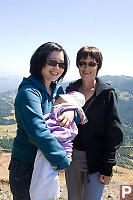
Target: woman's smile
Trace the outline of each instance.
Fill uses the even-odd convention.
[[[42,69],[42,75],[45,81],[45,86],[48,82],[48,86],[49,85],[51,81],[55,81],[61,76],[64,71],[64,69],[60,68],[58,64],[56,66],[52,66],[48,63],[46,63],[44,67]],[[50,59],[56,61],[58,63],[64,63],[64,53],[61,51],[57,52],[59,51],[53,51],[50,55]]]
[[[92,73],[90,72],[83,71],[83,74],[88,75]]]
[[[55,72],[51,71],[49,72],[53,75],[58,75],[58,72]]]

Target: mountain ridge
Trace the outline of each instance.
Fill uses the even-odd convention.
[[[133,113],[133,77],[127,76],[121,75],[123,76],[114,76],[106,75],[104,76],[100,76],[101,79],[105,82],[107,82],[111,84],[111,86],[115,88],[118,98],[118,108],[121,120],[123,125],[123,129],[124,133],[125,141],[124,145],[133,145]],[[12,88],[12,90],[7,90],[9,91],[0,92],[0,120],[3,124],[3,119],[4,117],[8,117],[7,115],[9,111],[13,109],[13,97],[15,100],[15,97],[17,90],[13,90],[16,88]],[[63,81],[59,83],[65,88],[69,83],[70,82],[63,82]],[[13,119],[10,119],[10,124],[14,123]],[[4,120],[6,124],[8,123],[7,119]],[[12,114],[13,113],[10,113],[10,117]],[[19,85],[20,81],[19,83],[16,83]],[[11,98],[12,96],[12,100]]]

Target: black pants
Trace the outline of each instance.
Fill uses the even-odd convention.
[[[11,158],[11,160],[9,166],[9,178],[10,188],[13,195],[13,200],[30,200],[30,196],[29,191],[30,185],[33,169],[33,163],[29,163],[21,161],[15,158]]]

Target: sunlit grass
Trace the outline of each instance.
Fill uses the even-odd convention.
[[[6,131],[10,130],[8,131],[12,130],[16,130],[17,129],[17,125],[15,124],[11,124],[13,125],[0,125],[0,130]]]
[[[14,138],[16,135],[16,131],[11,132],[5,131],[0,131],[0,137],[5,137],[6,136],[8,138]]]
[[[13,119],[15,120],[15,116],[6,116],[8,117],[3,117],[3,118],[8,120]]]
[[[2,137],[6,135],[6,133],[5,132],[0,130],[0,136]]]

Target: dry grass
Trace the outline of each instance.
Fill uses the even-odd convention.
[[[117,166],[116,167],[115,165],[114,170],[117,170],[117,173],[114,173],[114,175],[112,179],[112,181],[119,181],[117,180],[122,181],[129,183],[133,183],[133,170],[128,169]]]
[[[119,185],[125,183],[133,183],[133,170],[128,170],[124,168],[116,166],[114,169],[117,170],[117,173],[114,173],[114,175],[110,184],[105,190],[103,196],[103,200],[107,200],[109,195],[110,196],[111,196],[113,200],[118,200],[120,199],[119,194]],[[1,199],[4,200],[12,200],[12,195],[11,195],[9,186],[8,181],[8,177],[9,173],[8,170],[8,166],[10,161],[11,155],[10,153],[1,153],[0,156],[0,189],[2,194],[6,197]],[[66,184],[65,179],[64,173],[61,173],[59,176],[60,183],[61,187],[61,197],[57,200],[67,200],[67,192],[65,184]]]
[[[0,155],[0,180],[7,181],[8,181],[9,171],[8,172],[8,167],[11,156],[11,154],[9,153],[3,153],[1,154]]]
[[[112,181],[122,181],[130,183],[133,183],[133,170],[126,169],[118,166],[115,166],[114,169],[117,170],[117,173],[114,173],[114,175],[112,179]],[[9,153],[0,153],[0,180],[8,181],[8,174],[9,176],[8,167],[11,156],[11,154]],[[65,178],[64,173],[62,173],[59,175],[60,181],[61,184],[65,184]]]
[[[11,125],[0,125],[0,129],[4,131],[11,130],[17,130],[17,125],[15,124]]]
[[[0,155],[0,181],[4,181],[8,182],[9,173],[8,168],[11,156],[11,154],[9,153],[3,153],[3,151]],[[65,178],[64,173],[61,173],[59,176],[60,180],[60,184],[65,184]]]

